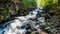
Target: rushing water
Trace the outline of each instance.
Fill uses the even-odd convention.
[[[24,16],[15,17],[15,19],[8,22],[5,22],[7,23],[3,25],[0,29],[0,34],[30,34],[32,32],[32,28],[35,28],[37,32],[43,31],[41,30],[39,25],[45,25],[45,18],[42,16],[41,16],[43,12],[42,8],[43,10],[43,7],[40,7],[40,1],[42,0],[37,0],[37,9],[30,11],[28,15]]]
[[[24,16],[15,17],[15,19],[8,22],[5,22],[7,23],[3,25],[0,29],[0,34],[26,34],[27,31],[31,32],[32,31],[31,28],[35,28],[37,31],[38,32],[42,31],[41,30],[39,25],[36,25],[36,24],[41,22],[44,23],[45,22],[45,18],[43,17],[40,16],[42,15],[37,15],[42,12],[44,11],[40,8],[37,8],[37,9],[30,11],[28,15]],[[30,27],[27,25],[30,24]],[[43,25],[44,25],[44,24],[43,23]]]

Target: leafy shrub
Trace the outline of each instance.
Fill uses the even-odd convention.
[[[36,6],[36,5],[35,1],[31,0],[0,0],[0,21],[5,20],[5,21],[12,18],[13,17],[19,15],[26,15],[29,9],[37,7]]]

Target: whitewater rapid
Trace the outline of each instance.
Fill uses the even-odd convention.
[[[38,8],[37,9],[30,11],[28,15],[24,16],[14,17],[15,19],[8,22],[5,22],[7,23],[3,25],[1,29],[0,27],[0,34],[26,34],[27,31],[31,31],[31,28],[33,28],[37,29],[37,32],[40,32],[41,30],[39,25],[35,25],[38,23],[42,22],[43,26],[44,24],[43,23],[45,22],[45,18],[44,17],[40,17],[38,14],[42,12],[43,12],[43,10]],[[31,25],[30,26],[30,29],[29,26],[27,24]],[[38,16],[37,17],[37,15],[38,15]]]

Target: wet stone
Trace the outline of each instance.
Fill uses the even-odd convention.
[[[30,33],[32,32],[28,31],[24,34],[32,34]]]

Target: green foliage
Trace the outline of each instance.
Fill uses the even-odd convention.
[[[39,2],[40,6],[44,7],[45,6],[56,4],[58,3],[58,0],[38,0],[38,1],[41,1]],[[37,1],[37,0],[36,0]]]
[[[22,15],[25,14],[23,15],[27,14],[27,10],[32,9],[30,8],[35,8],[36,6],[36,2],[33,0],[3,0],[5,1],[1,0],[0,1],[0,6],[1,4],[0,9],[0,21],[5,20],[7,20],[15,16],[20,15]]]
[[[23,0],[22,3],[24,7],[29,8],[36,7],[36,4],[34,0]]]

